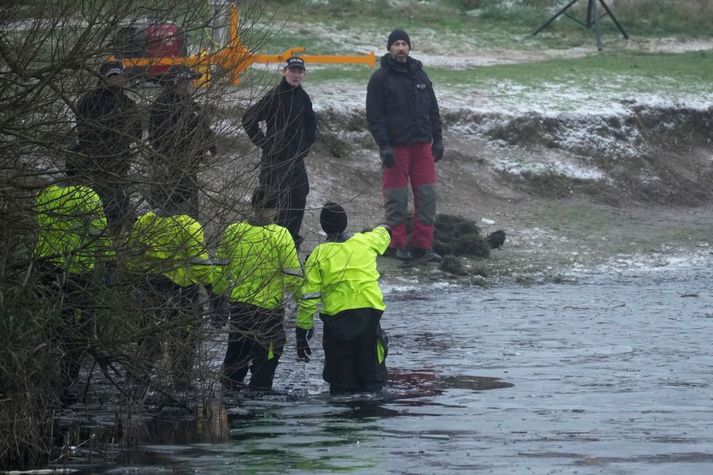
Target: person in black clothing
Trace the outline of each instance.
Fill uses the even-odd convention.
[[[109,224],[109,231],[114,235],[131,223],[127,190],[127,176],[131,161],[131,144],[141,140],[142,132],[141,117],[136,103],[125,94],[125,87],[127,81],[123,64],[117,61],[103,62],[98,70],[99,86],[82,96],[76,105],[77,135],[76,153],[66,160],[66,171],[68,175],[79,177],[93,188],[101,197]]]
[[[185,66],[171,66],[164,78],[164,89],[152,106],[150,116],[149,138],[155,153],[154,164],[156,175],[157,188],[153,194],[154,206],[160,207],[172,214],[186,214],[198,220],[198,202],[199,188],[197,175],[203,164],[203,158],[207,155],[217,153],[213,134],[199,106],[192,98],[195,88],[195,80],[203,75]]]
[[[436,209],[436,163],[442,158],[444,151],[442,136],[442,128],[438,105],[432,84],[422,67],[422,63],[410,57],[411,43],[407,32],[396,29],[390,35],[387,42],[388,53],[381,58],[381,67],[373,73],[367,88],[366,112],[369,129],[378,145],[383,166],[383,188],[386,222],[392,229],[391,251],[396,258],[403,260],[421,258],[433,262],[439,262],[442,258],[432,250]],[[409,179],[413,190],[414,200],[413,227],[410,242],[406,229]]]
[[[260,184],[276,191],[279,197],[278,214],[276,224],[286,227],[292,236],[298,249],[302,239],[299,234],[303,218],[309,186],[304,160],[315,140],[316,122],[311,100],[301,85],[305,75],[305,63],[300,57],[291,57],[286,62],[282,70],[283,78],[280,83],[246,111],[243,117],[242,124],[250,140],[262,150],[262,158],[259,176]],[[260,122],[266,123],[265,134],[260,129]]]

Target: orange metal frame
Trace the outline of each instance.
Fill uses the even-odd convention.
[[[295,54],[305,52],[303,47],[290,48],[278,54],[258,54],[250,52],[240,41],[238,35],[238,11],[236,5],[230,4],[230,38],[227,45],[214,53],[204,52],[194,55],[175,57],[130,58],[116,58],[112,56],[106,59],[122,61],[125,67],[147,67],[161,65],[185,65],[204,74],[200,82],[204,83],[210,79],[212,66],[218,66],[229,72],[231,84],[240,84],[240,76],[244,73],[255,63],[269,64],[274,63],[282,63]],[[307,63],[336,64],[364,64],[372,67],[376,67],[376,58],[374,52],[364,55],[299,55]]]

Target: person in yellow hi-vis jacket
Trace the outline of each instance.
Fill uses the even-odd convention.
[[[41,287],[51,293],[60,304],[59,311],[61,318],[56,322],[57,336],[62,385],[61,399],[65,402],[71,401],[70,390],[79,377],[81,360],[90,348],[90,342],[93,332],[93,320],[95,307],[94,296],[95,285],[103,279],[97,273],[102,265],[114,259],[114,250],[107,234],[107,221],[101,199],[93,189],[87,186],[67,182],[49,185],[37,194],[35,204],[35,217],[37,229],[37,237],[34,254],[35,269],[40,273]]]
[[[167,346],[173,389],[182,390],[190,387],[195,350],[199,339],[198,333],[203,311],[203,303],[200,297],[200,285],[205,286],[210,291],[213,275],[213,267],[207,251],[203,228],[194,218],[184,214],[172,215],[161,210],[146,212],[136,220],[132,228],[127,245],[128,254],[126,260],[127,271],[138,279],[139,309],[146,312],[144,316],[145,336],[139,342],[139,355],[149,367],[160,356],[162,344]],[[143,368],[141,372],[147,372],[149,368]]]
[[[228,225],[218,245],[216,256],[225,264],[216,271],[214,292],[225,297],[229,303],[230,332],[221,381],[225,389],[240,389],[249,369],[251,374],[249,388],[257,390],[271,390],[275,372],[286,341],[283,323],[285,314],[284,299],[286,288],[296,299],[302,280],[302,272],[294,240],[287,229],[274,223],[277,214],[278,200],[273,191],[261,186],[254,191],[251,201],[254,213],[252,219]]]
[[[379,276],[376,259],[386,251],[391,240],[390,229],[385,225],[380,225],[368,232],[357,233],[352,236],[346,235],[347,217],[345,210],[336,203],[328,202],[323,207],[320,217],[320,224],[327,236],[327,242],[320,244],[312,251],[305,264],[305,277],[301,290],[301,299],[299,303],[296,328],[298,358],[308,361],[311,350],[307,341],[313,331],[313,317],[321,303],[320,317],[324,324],[323,343],[325,358],[323,377],[330,385],[330,392],[334,394],[364,392],[379,392],[386,381],[386,366],[387,338],[380,325],[380,320],[386,306],[378,282]]]

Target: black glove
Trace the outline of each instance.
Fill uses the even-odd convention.
[[[261,136],[255,143],[260,149],[263,154],[264,155],[268,154],[270,150],[270,141],[265,136]]]
[[[213,296],[209,298],[208,305],[209,306],[208,313],[212,326],[217,329],[221,328],[228,321],[226,309],[227,303],[227,298],[223,295],[218,296]]]
[[[103,275],[103,283],[105,287],[112,287],[116,279],[116,271],[114,270],[107,270]]]
[[[308,362],[310,361],[309,355],[311,355],[311,350],[308,343],[308,339],[312,337],[313,333],[313,329],[307,330],[298,327],[295,329],[296,335],[298,360]]]
[[[393,166],[395,161],[395,156],[392,147],[385,147],[379,150],[380,156],[382,161],[382,165],[386,168],[389,168]]]
[[[434,159],[434,162],[438,162],[443,156],[444,154],[444,147],[442,142],[440,141],[434,141],[432,145],[432,155]]]
[[[117,269],[117,265],[116,261],[107,261],[104,266],[102,279],[105,287],[109,287],[113,286],[113,285],[116,280],[118,271]]]

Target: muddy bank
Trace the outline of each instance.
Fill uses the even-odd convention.
[[[471,275],[513,277],[531,274],[555,275],[564,270],[623,262],[663,263],[670,259],[709,254],[713,225],[713,215],[709,209],[713,196],[710,184],[713,178],[713,113],[712,109],[671,108],[648,108],[631,104],[629,116],[558,115],[560,116],[480,114],[468,111],[444,110],[446,153],[439,165],[439,212],[472,218],[486,234],[501,228],[508,232],[507,243],[488,258],[467,261]],[[380,166],[377,150],[368,132],[362,110],[320,110],[319,142],[307,161],[311,186],[304,229],[310,246],[321,238],[318,223],[318,208],[328,198],[345,203],[353,230],[378,223],[383,219]],[[385,259],[385,272],[400,273],[401,266]],[[423,274],[439,279],[438,273],[429,268]]]
[[[633,101],[625,104],[626,113],[617,112],[606,115],[589,113],[548,115],[532,112],[519,115],[442,107],[447,154],[439,164],[439,213],[461,216],[474,221],[485,234],[504,228],[508,237],[504,247],[485,259],[472,259],[463,263],[468,272],[467,281],[494,278],[518,278],[532,273],[554,275],[581,266],[586,268],[620,262],[661,262],[710,252],[713,216],[709,209],[713,198],[713,107],[697,108],[685,106],[647,106]],[[324,238],[318,224],[319,207],[328,200],[343,203],[350,216],[350,228],[357,231],[383,221],[380,161],[361,106],[346,103],[339,107],[318,108],[318,141],[306,162],[311,183],[303,229],[306,252]],[[259,160],[257,151],[245,140],[234,120],[241,113],[234,109],[221,137],[227,150],[235,150],[238,155],[223,156],[224,176],[231,176],[237,166],[249,176]],[[227,183],[224,189],[245,200],[243,188]],[[385,260],[385,272],[402,273],[400,264]],[[429,268],[422,271],[424,279],[443,278]]]
[[[503,187],[515,187],[546,198],[558,197],[575,189],[588,194],[595,201],[614,204],[623,200],[645,204],[668,205],[698,205],[710,201],[713,193],[708,185],[713,177],[713,109],[696,109],[685,107],[647,107],[633,102],[627,105],[629,113],[606,116],[586,114],[561,114],[553,116],[531,113],[519,116],[463,110],[445,110],[442,114],[449,146],[446,155],[449,161],[481,163],[500,175]],[[330,109],[321,112],[321,152],[328,157],[347,161],[349,157],[374,148],[363,113]],[[473,174],[474,186],[480,180]]]

